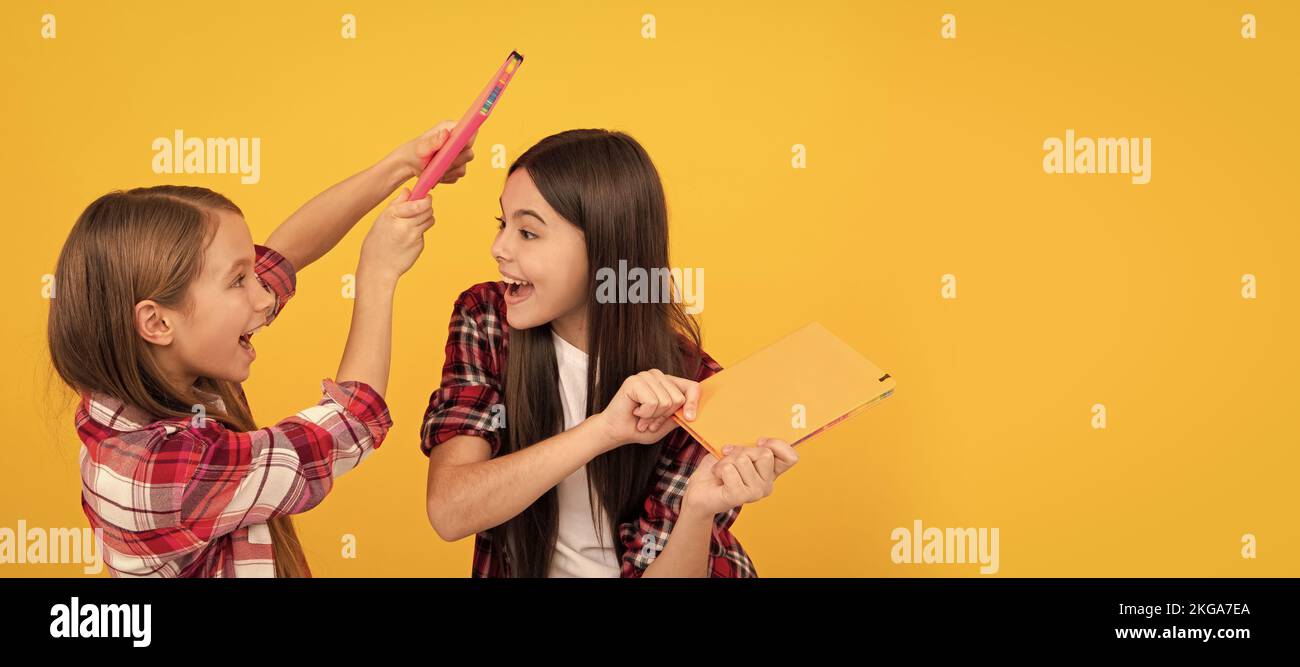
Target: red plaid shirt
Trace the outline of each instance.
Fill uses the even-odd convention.
[[[478,283],[462,293],[455,304],[450,322],[441,385],[432,395],[424,417],[421,434],[423,451],[427,456],[433,447],[457,435],[479,436],[489,443],[492,457],[498,456],[502,442],[493,427],[493,406],[503,404],[503,385],[508,339],[503,282]],[[707,451],[681,429],[676,429],[665,444],[645,498],[640,518],[620,525],[621,577],[640,577],[670,538],[689,478]],[[751,559],[729,529],[738,517],[740,506],[715,516],[710,549],[710,576],[728,578],[758,576]],[[511,577],[508,557],[487,532],[476,534],[472,577]],[[702,353],[702,365],[696,379],[701,381],[722,369],[711,357]]]
[[[392,423],[384,399],[365,383],[325,381],[321,401],[272,426],[252,432],[232,432],[214,420],[189,417],[155,419],[113,397],[98,394],[84,395],[76,414],[76,427],[81,441],[82,504],[92,528],[103,529],[103,556],[113,576],[170,577],[224,577],[275,576],[268,520],[276,515],[301,513],[320,503],[332,487],[335,478],[359,464],[383,439]],[[268,325],[294,293],[295,273],[288,261],[271,249],[257,245],[256,275],[276,298]]]

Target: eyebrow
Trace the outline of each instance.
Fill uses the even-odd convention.
[[[224,275],[226,278],[232,275],[241,268],[252,266],[252,262],[246,258],[241,258],[232,263],[230,267]]]
[[[513,217],[517,218],[525,215],[534,217],[545,226],[546,222],[540,214],[530,209],[520,209],[515,211]]]
[[[530,209],[518,209],[509,217],[516,218],[525,215],[531,216],[535,218],[544,225],[547,224],[543,217],[535,211]],[[504,212],[504,206],[503,201],[499,198],[499,205]]]

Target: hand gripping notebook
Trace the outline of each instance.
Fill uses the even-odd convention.
[[[678,424],[717,457],[722,458],[721,449],[728,444],[752,445],[761,437],[777,438],[796,446],[892,394],[896,384],[894,379],[815,321],[701,382],[701,396],[696,420],[686,421],[680,409],[673,417]]]

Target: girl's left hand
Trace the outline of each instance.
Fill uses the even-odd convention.
[[[457,124],[453,121],[442,121],[419,137],[405,143],[394,150],[390,157],[400,165],[407,179],[417,177],[433,155],[446,141]],[[475,157],[472,147],[477,136],[475,132],[438,182],[450,184],[465,176],[467,172],[467,163]]]
[[[761,437],[753,447],[729,446],[723,449],[724,457],[720,460],[708,453],[690,478],[683,500],[683,510],[688,509],[712,516],[743,504],[759,500],[773,493],[775,479],[795,465],[799,457],[792,447],[784,441]]]

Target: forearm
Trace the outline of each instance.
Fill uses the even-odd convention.
[[[390,369],[393,303],[396,278],[377,276],[359,272],[349,333],[336,378],[338,382],[353,380],[364,382],[382,396],[386,393],[386,386]]]
[[[380,203],[410,176],[409,168],[390,155],[372,166],[327,189],[303,205],[272,232],[264,244],[288,258],[296,270],[300,271],[332,249],[364,215]]]
[[[429,483],[429,514],[439,534],[446,540],[453,541],[500,525],[519,514],[550,489],[610,447],[598,425],[589,419],[577,426],[519,451],[474,463],[444,466],[430,471],[435,477]]]
[[[683,507],[663,549],[642,574],[643,577],[708,577],[710,572],[709,557],[714,516],[701,514],[687,507]]]

